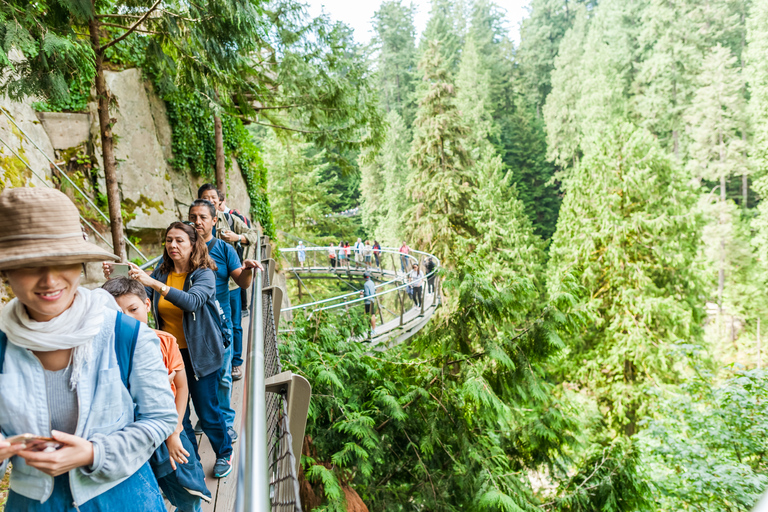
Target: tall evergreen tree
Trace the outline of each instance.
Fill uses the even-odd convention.
[[[402,240],[405,229],[405,223],[404,212],[408,211],[410,205],[409,200],[408,185],[410,178],[410,169],[408,165],[408,157],[411,141],[411,132],[406,126],[404,120],[395,112],[391,112],[387,117],[389,126],[386,139],[379,157],[382,166],[385,189],[383,195],[382,205],[386,212],[381,221],[378,228],[374,233],[377,240],[393,247],[398,247]]]
[[[263,157],[269,164],[268,190],[275,224],[280,229],[299,237],[314,234],[322,234],[328,231],[328,214],[332,212],[329,202],[335,199],[331,190],[332,183],[321,179],[322,172],[329,166],[323,162],[323,153],[314,151],[313,144],[304,142],[297,134],[279,138],[271,129],[263,141]]]
[[[766,63],[766,55],[768,55],[768,4],[764,2],[754,2],[749,17],[746,22],[748,31],[747,36],[748,45],[745,57],[746,63],[746,72],[750,90],[749,110],[751,118],[751,126],[754,131],[750,147],[750,155],[757,174],[762,176],[768,173],[768,67]]]
[[[387,112],[396,111],[402,116],[409,127],[413,121],[416,107],[415,89],[418,72],[415,41],[414,10],[413,5],[407,6],[403,5],[401,0],[389,0],[382,3],[372,20],[375,32],[374,43],[379,52],[376,61],[381,99],[384,108]]]
[[[675,375],[669,350],[676,341],[697,339],[701,317],[701,277],[695,264],[699,246],[698,222],[694,212],[696,196],[682,173],[648,132],[624,123],[609,129],[586,145],[584,157],[568,179],[567,190],[550,253],[549,288],[555,287],[567,272],[573,273],[584,287],[587,299],[584,307],[592,319],[570,343],[563,361],[563,378],[589,390],[613,426],[632,436],[643,413],[644,388],[674,381]]]
[[[439,42],[431,42],[419,65],[419,69],[423,72],[425,85],[414,125],[415,130],[409,161],[413,173],[408,188],[408,194],[414,204],[410,211],[406,222],[415,244],[426,248],[447,262],[456,257],[455,249],[458,236],[472,235],[472,225],[466,215],[475,182],[471,159],[466,146],[467,130],[454,103],[456,92],[441,57]]]
[[[543,113],[547,129],[547,157],[561,167],[574,166],[580,156],[581,124],[581,112],[576,108],[582,94],[581,77],[583,76],[582,61],[585,51],[584,47],[588,29],[589,20],[586,9],[582,7],[577,13],[574,24],[565,34],[562,41],[562,49],[554,60],[554,68],[551,75],[551,92],[547,95]]]
[[[726,200],[726,185],[729,177],[746,173],[745,145],[741,135],[745,124],[745,116],[742,79],[736,65],[736,60],[729,49],[717,45],[705,59],[699,79],[700,86],[687,113],[686,119],[691,127],[691,138],[689,168],[695,178],[719,181],[720,201],[714,213],[719,225],[718,275],[717,294],[718,304],[722,310],[727,256],[726,245],[728,218]]]
[[[538,116],[552,88],[551,75],[556,66],[555,59],[561,51],[561,42],[576,20],[580,9],[580,4],[594,4],[590,1],[556,0],[532,0],[529,8],[530,16],[522,21],[520,32],[520,45],[516,56],[520,63],[527,102],[533,106]],[[562,44],[562,50],[568,51],[572,49],[568,44]]]
[[[451,0],[431,0],[430,16],[420,42],[419,48],[422,61],[430,51],[433,43],[438,43],[438,49],[441,60],[449,75],[455,73],[458,68],[464,36],[464,30],[466,22],[463,1],[455,2]]]

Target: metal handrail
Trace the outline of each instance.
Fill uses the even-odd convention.
[[[407,288],[410,283],[405,283],[389,290],[366,297],[359,297],[352,300],[329,306],[314,309],[314,311],[322,311],[350,305],[372,298],[378,297]],[[322,300],[290,307],[282,310],[284,312],[299,309],[305,309],[323,304],[340,300],[350,297],[359,295],[359,291],[356,291]],[[440,259],[431,254],[421,251],[411,249],[410,253],[415,253],[433,258],[436,262],[436,269],[425,275],[423,279],[428,279],[436,274],[440,266]],[[380,253],[396,254],[401,255],[399,249],[382,247]],[[313,251],[317,252],[329,250],[329,247],[305,247],[303,251]],[[376,285],[376,288],[384,287],[400,280],[400,278]],[[286,249],[281,249],[281,252],[298,252],[297,248],[288,248]],[[409,253],[408,258],[416,260]],[[393,271],[397,274],[397,269]]]
[[[52,165],[58,170],[60,174],[82,196],[88,204],[96,210],[107,222],[109,224],[111,223],[110,219],[98,208],[78,185],[74,183],[62,169],[52,160],[48,156],[34,141],[15,121],[4,108],[0,108],[4,114],[9,120],[19,131],[44,157]],[[143,260],[148,261],[148,259],[124,234],[123,238],[126,244],[136,251]],[[25,164],[31,171],[31,168],[27,162],[14,152],[15,156]],[[3,143],[13,151],[4,140]],[[110,248],[114,249],[113,244],[109,244]],[[94,228],[88,224],[92,229]]]
[[[263,275],[261,270],[255,268],[251,292],[250,331],[250,340],[247,350],[246,388],[244,401],[245,411],[245,453],[241,465],[243,473],[243,504],[236,509],[251,512],[268,512],[270,508],[267,432],[265,369],[263,310],[263,298],[262,291]],[[256,246],[256,260],[261,262],[261,241]],[[259,228],[259,240],[261,240],[261,232]]]

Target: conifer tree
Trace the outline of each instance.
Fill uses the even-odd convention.
[[[449,76],[457,71],[464,35],[463,26],[466,22],[463,11],[464,3],[450,0],[430,0],[430,16],[420,42],[419,49],[421,57],[420,64],[431,49],[432,44],[437,43],[441,60]]]
[[[395,112],[390,112],[386,119],[389,125],[386,140],[381,149],[380,158],[383,170],[384,186],[382,205],[386,213],[383,217],[375,234],[376,239],[393,247],[399,246],[405,230],[404,213],[409,210],[409,202],[408,185],[410,178],[410,169],[408,165],[408,157],[411,141],[411,134],[402,118]]]
[[[754,2],[747,20],[747,38],[748,44],[745,57],[747,78],[750,92],[749,111],[751,118],[751,126],[754,130],[750,144],[749,153],[756,172],[760,177],[768,173],[768,66],[766,66],[766,55],[768,55],[768,4],[764,2]]]
[[[726,249],[727,225],[726,184],[729,177],[746,173],[745,145],[741,135],[745,121],[745,117],[742,79],[736,66],[736,60],[729,49],[717,45],[705,59],[699,79],[700,86],[696,91],[693,101],[686,115],[686,120],[691,128],[690,160],[688,166],[693,176],[698,179],[703,178],[719,182],[720,200],[714,213],[720,226],[718,267],[718,279],[717,292],[718,304],[722,311],[727,253]]]
[[[644,388],[676,380],[668,348],[679,340],[695,340],[699,335],[702,281],[696,262],[699,245],[698,221],[694,211],[696,196],[682,173],[646,130],[623,123],[592,139],[585,149],[585,156],[567,180],[567,190],[550,253],[549,287],[556,286],[566,272],[572,272],[584,287],[587,299],[584,307],[592,320],[570,341],[562,368],[564,379],[590,390],[612,426],[628,435],[634,434],[643,412]]]
[[[303,141],[295,134],[280,138],[270,130],[263,142],[263,157],[269,164],[268,191],[275,225],[297,236],[305,236],[312,233],[327,233],[328,219],[325,215],[332,212],[329,204],[336,198],[331,189],[334,183],[320,178],[328,166],[324,161],[324,152],[315,152],[312,144]]]
[[[414,13],[413,6],[404,6],[401,0],[389,0],[382,3],[374,15],[373,22],[375,33],[374,44],[378,48],[377,67],[382,105],[387,112],[396,111],[402,116],[408,127],[413,121],[416,107],[415,88],[417,81],[417,62],[415,40]]]
[[[468,130],[467,147],[470,151],[473,159],[477,161],[490,145],[489,138],[494,127],[490,111],[490,72],[483,66],[474,37],[470,35],[465,43],[456,80],[456,105],[462,120]]]
[[[554,68],[551,75],[551,91],[547,96],[543,110],[543,114],[547,129],[547,157],[560,167],[574,166],[580,156],[581,124],[581,114],[576,107],[582,95],[581,77],[584,72],[581,66],[584,55],[584,47],[588,29],[589,19],[585,8],[579,8],[573,25],[564,35],[561,46],[563,50],[554,58]]]
[[[409,162],[413,174],[408,186],[408,195],[415,205],[410,209],[406,223],[415,245],[427,248],[446,262],[456,256],[454,250],[457,237],[472,235],[472,226],[466,214],[475,182],[471,158],[465,145],[468,132],[454,103],[456,92],[441,57],[439,42],[431,42],[419,65],[425,78],[414,127],[414,139],[411,146]]]

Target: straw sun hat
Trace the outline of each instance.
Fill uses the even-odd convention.
[[[55,189],[41,187],[6,189],[0,196],[0,270],[53,265],[62,265],[120,259],[113,254],[85,240],[81,227],[77,208],[66,195]]]

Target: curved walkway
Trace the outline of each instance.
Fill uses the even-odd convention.
[[[380,322],[373,335],[368,338],[360,338],[355,341],[367,341],[379,349],[385,349],[403,342],[414,335],[426,325],[440,304],[439,276],[436,275],[440,259],[428,253],[412,250],[408,257],[407,267],[417,262],[425,276],[423,283],[423,299],[420,307],[417,307],[407,292],[409,286],[406,273],[401,270],[399,250],[394,248],[382,248],[380,256],[381,266],[367,269],[363,263],[354,263],[354,251],[351,255],[353,259],[349,265],[333,267],[327,264],[329,248],[313,246],[304,248],[307,256],[304,268],[298,265],[297,248],[280,249],[288,265],[285,270],[286,278],[298,280],[298,286],[306,288],[304,281],[314,279],[336,279],[342,281],[354,291],[330,298],[297,305],[281,310],[285,312],[301,309],[312,311],[319,311],[343,307],[347,308],[355,306],[362,308],[365,298],[360,297],[360,290],[344,278],[362,279],[364,271],[369,270],[376,285],[377,318]],[[437,265],[434,271],[428,275],[424,269],[424,260],[431,256]],[[428,279],[434,280],[434,293],[429,293]]]

